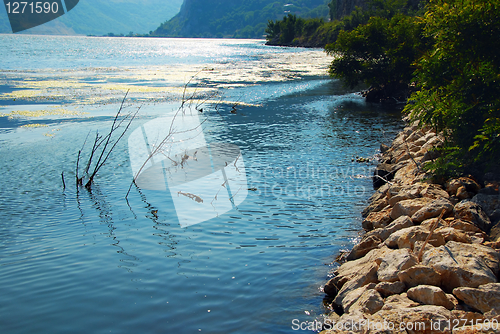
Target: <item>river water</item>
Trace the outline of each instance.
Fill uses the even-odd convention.
[[[330,58],[320,50],[266,47],[260,40],[213,40],[63,37],[0,35],[0,168],[2,175],[0,194],[0,328],[3,333],[293,333],[293,321],[310,322],[324,314],[321,288],[334,268],[334,254],[351,246],[358,236],[360,213],[372,192],[370,176],[375,163],[356,163],[356,157],[374,158],[382,141],[388,143],[400,127],[399,112],[366,103],[356,92],[350,92],[326,75]],[[147,124],[161,124],[160,120],[179,109],[182,98],[190,100],[184,107],[200,121],[205,143],[227,142],[241,151],[239,177],[244,180],[240,200],[209,218],[201,218],[197,198],[186,193],[133,187],[125,200],[133,176],[131,158],[136,134],[147,128]],[[82,155],[87,157],[96,130],[105,135],[123,99],[124,113],[141,109],[127,132],[98,173],[91,191],[75,185],[75,169],[78,152],[87,139]],[[182,218],[174,203],[178,197],[186,200]],[[183,226],[183,219],[194,222]]]

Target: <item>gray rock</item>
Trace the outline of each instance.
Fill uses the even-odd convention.
[[[379,164],[376,168],[374,172],[373,181],[373,185],[374,189],[378,189],[389,181],[389,182],[394,178],[394,174],[395,172],[393,169],[393,165],[389,164]]]
[[[489,218],[492,223],[494,224],[500,221],[500,195],[494,195],[478,194],[473,197],[471,201],[481,206],[484,211]]]
[[[489,218],[481,206],[469,200],[464,200],[456,204],[454,208],[455,218],[471,222],[482,230],[487,233],[491,230],[492,224]]]

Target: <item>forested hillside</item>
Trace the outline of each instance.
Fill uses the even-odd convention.
[[[330,0],[303,0],[299,2],[292,2],[287,0],[185,0],[178,15],[163,24],[152,34],[156,36],[175,37],[244,38],[263,38],[268,20],[278,20],[289,13],[305,17],[320,17],[327,18],[329,14],[328,4]]]
[[[127,35],[131,32],[145,34],[157,28],[160,23],[172,17],[179,12],[183,0],[109,0],[105,1],[97,0],[80,0],[77,6],[67,14],[55,20],[23,32],[29,34],[61,34],[102,35],[110,33]],[[6,11],[4,6],[0,6],[0,33],[12,33],[8,20]]]

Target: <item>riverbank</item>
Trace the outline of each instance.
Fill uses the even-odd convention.
[[[362,212],[364,233],[359,243],[348,253],[338,257],[339,266],[334,277],[323,287],[333,311],[325,320],[322,333],[392,333],[396,331],[403,333],[453,333],[500,332],[500,285],[499,281],[500,261],[500,203],[499,186],[500,176],[489,173],[479,178],[465,177],[448,180],[445,184],[433,183],[421,169],[422,165],[435,157],[431,149],[443,142],[444,138],[430,129],[420,129],[414,124],[405,128],[395,139],[390,147],[382,145],[382,159],[374,174],[374,187],[379,189],[371,197],[369,206]]]

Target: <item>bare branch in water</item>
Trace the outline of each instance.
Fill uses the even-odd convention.
[[[178,115],[186,115],[186,109],[191,109],[193,101],[197,100],[197,90],[195,89],[194,93],[189,95],[187,91],[188,87],[197,75],[205,70],[201,70],[191,77],[184,86],[181,104],[173,116],[167,133],[160,142],[152,145],[153,149],[148,155],[148,156],[134,176],[125,197],[127,198],[134,184],[137,186],[136,182],[137,179],[144,169],[154,156],[161,154],[165,155],[175,166],[180,165],[182,167],[189,157],[186,153],[181,157],[181,161],[176,161],[166,155],[164,152],[168,145],[176,143],[175,141],[171,141],[174,135],[186,133],[199,129],[206,122],[208,118],[206,118],[200,122],[200,124],[190,129],[177,132],[174,126]],[[211,98],[215,97],[219,94],[216,92],[207,96],[202,101],[202,102],[195,105],[195,109],[199,112],[203,103],[208,102]],[[221,102],[220,99],[216,105],[216,109]],[[200,134],[198,133],[192,138],[194,138]]]
[[[95,177],[99,171],[106,163],[114,149],[128,130],[131,124],[137,115],[141,108],[139,107],[135,112],[131,112],[122,117],[122,113],[126,99],[128,95],[128,90],[122,101],[119,109],[114,118],[109,132],[104,136],[99,135],[98,130],[96,133],[93,144],[83,175],[79,175],[79,167],[82,154],[90,133],[87,136],[81,149],[78,153],[76,165],[76,181],[77,187],[82,186],[84,178],[88,179],[84,186],[89,190],[90,190]],[[122,128],[124,122],[128,122],[117,138],[113,136],[118,129]],[[97,161],[94,160],[98,156]]]

